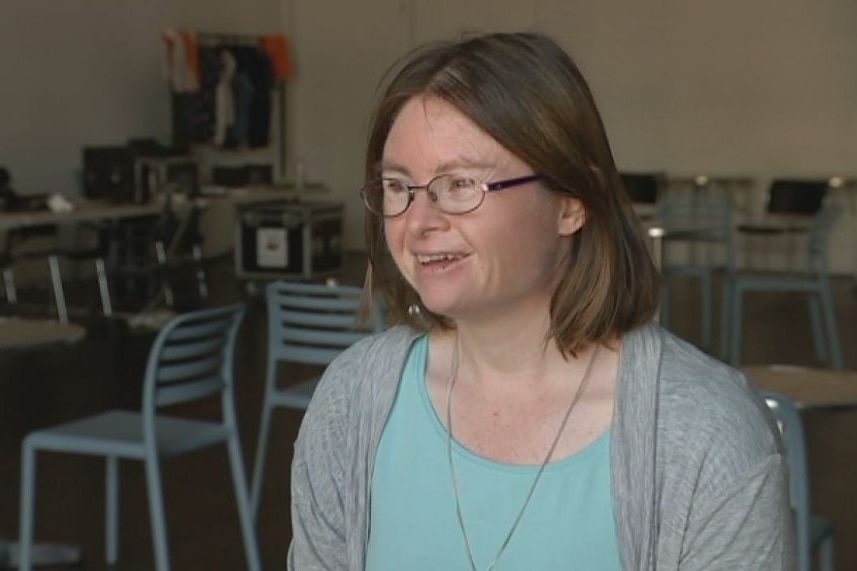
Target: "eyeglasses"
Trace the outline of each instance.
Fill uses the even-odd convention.
[[[390,178],[381,178],[370,181],[362,188],[360,193],[366,207],[369,211],[387,218],[399,216],[407,210],[415,198],[417,189],[425,189],[428,197],[437,208],[446,214],[465,214],[478,208],[482,203],[486,193],[523,185],[541,179],[542,175],[537,174],[489,183],[483,183],[469,177],[449,174],[444,174],[434,178],[424,185],[409,185],[400,179]]]

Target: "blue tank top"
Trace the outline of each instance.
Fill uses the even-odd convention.
[[[454,505],[450,468],[447,455],[447,432],[433,406],[426,385],[425,374],[429,340],[426,335],[415,342],[407,361],[394,404],[379,445],[371,487],[370,534],[365,571],[472,571]],[[621,570],[613,510],[610,468],[610,431],[573,456],[548,464],[527,509],[495,571],[545,571],[575,569]],[[454,442],[453,452],[466,528],[478,570],[484,570],[494,559],[523,503],[539,467],[512,465],[492,461],[475,454]]]

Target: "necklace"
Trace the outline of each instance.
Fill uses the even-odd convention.
[[[486,571],[492,571],[500,560],[511,540],[528,506],[543,473],[559,441],[572,411],[589,379],[592,367],[601,345],[596,344],[580,382],[565,413],[559,428],[542,462],[528,491],[523,504],[516,516],[505,538],[492,562],[486,567]],[[447,454],[451,474],[454,500],[458,522],[460,527],[472,571],[477,571],[477,567],[466,528],[460,500],[459,483],[453,460],[452,447],[453,436],[452,413],[452,402],[453,388],[457,377],[459,362],[459,338],[457,337],[452,359],[450,377],[448,382],[446,415],[447,427]]]

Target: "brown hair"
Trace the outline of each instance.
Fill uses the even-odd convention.
[[[651,319],[658,306],[660,281],[640,227],[623,190],[603,124],[586,81],[569,55],[553,39],[534,33],[502,33],[425,46],[414,51],[392,68],[389,81],[371,122],[365,166],[367,179],[377,176],[387,136],[403,105],[415,96],[435,97],[452,105],[545,178],[545,186],[557,192],[572,193],[585,206],[586,223],[574,236],[567,257],[567,268],[551,300],[551,335],[562,352],[573,354],[586,345],[628,331]],[[434,325],[453,326],[445,317],[433,314],[420,305],[418,295],[398,271],[386,247],[383,218],[367,212],[365,220],[367,246],[370,258],[370,284],[372,292],[380,292],[389,308],[390,321],[424,329]]]

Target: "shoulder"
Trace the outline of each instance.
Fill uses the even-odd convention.
[[[733,439],[755,448],[757,452],[777,452],[778,439],[775,435],[775,426],[765,403],[742,372],[709,356],[686,342],[669,333],[664,333],[659,380],[660,418],[665,422],[665,426],[680,430],[688,430],[699,436],[706,435],[719,436],[718,440]]]
[[[735,474],[751,469],[765,458],[782,453],[778,432],[766,405],[742,372],[717,360],[658,326],[646,326],[627,335],[623,339],[620,404],[620,412],[635,415],[632,425],[644,432],[654,429],[659,464],[680,463],[687,467],[697,462],[703,470],[715,465],[722,469],[731,469]]]
[[[419,334],[410,328],[399,326],[362,339],[341,353],[326,369],[313,398],[313,402],[323,403],[329,398],[350,398],[357,393],[372,392],[395,386],[412,342]]]
[[[717,497],[732,487],[739,486],[754,474],[762,474],[783,464],[783,451],[777,428],[766,405],[743,373],[707,355],[671,334],[665,332],[659,374],[657,435],[659,464],[666,478],[681,480],[691,475],[698,500]]]
[[[386,413],[393,402],[402,368],[411,345],[418,333],[406,327],[394,327],[381,333],[362,339],[344,351],[327,367],[316,388],[302,424],[300,438],[313,438],[322,432],[335,438],[354,428],[360,423]]]

